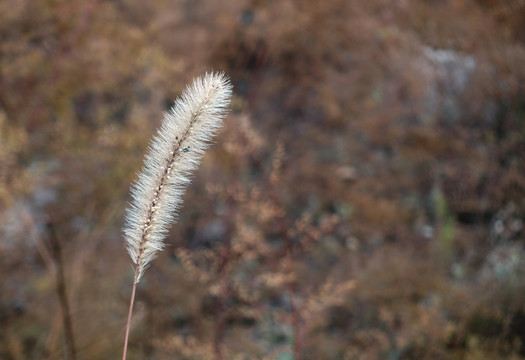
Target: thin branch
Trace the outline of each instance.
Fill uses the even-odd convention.
[[[49,237],[51,245],[51,250],[55,263],[55,270],[56,289],[60,304],[64,330],[64,334],[65,354],[67,360],[76,360],[76,350],[75,346],[71,314],[69,302],[67,294],[63,262],[61,245],[56,233],[52,224],[48,226],[50,235]]]

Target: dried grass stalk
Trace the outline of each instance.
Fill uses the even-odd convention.
[[[136,285],[149,264],[164,246],[163,241],[182,201],[182,196],[186,187],[190,181],[189,176],[198,166],[201,159],[213,136],[221,126],[230,103],[232,87],[227,77],[220,73],[209,73],[194,80],[185,90],[168,113],[166,113],[160,128],[149,147],[144,166],[131,190],[133,200],[127,211],[124,232],[127,249],[135,265],[135,273],[127,325],[123,359],[127,358],[126,353],[132,309],[134,300]]]
[[[163,242],[170,225],[174,220],[175,212],[182,203],[182,197],[192,171],[198,167],[200,160],[213,136],[221,125],[229,104],[231,95],[231,86],[227,78],[222,74],[211,73],[196,79],[183,93],[169,112],[165,114],[161,127],[152,142],[147,153],[144,166],[131,190],[133,200],[127,211],[124,233],[128,252],[138,268],[137,282],[157,252],[163,248]]]

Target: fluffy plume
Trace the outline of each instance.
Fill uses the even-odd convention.
[[[137,267],[136,281],[137,283],[150,262],[163,247],[163,241],[182,201],[182,197],[192,171],[196,169],[211,139],[221,125],[230,103],[232,88],[228,79],[224,74],[209,73],[194,80],[176,101],[170,111],[165,114],[161,126],[149,147],[144,166],[131,190],[133,200],[127,211],[124,232],[127,250]]]

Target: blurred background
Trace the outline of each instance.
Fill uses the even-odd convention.
[[[227,72],[235,86],[231,112],[185,194],[183,207],[166,241],[167,245],[139,283],[127,359],[295,359],[386,359],[390,360],[459,359],[474,360],[525,359],[525,229],[525,2],[521,0],[332,0],[328,1],[256,0],[203,1],[179,0],[5,0],[0,3],[0,359],[115,359],[121,356],[133,271],[122,237],[123,214],[130,200],[129,187],[141,165],[148,144],[164,113],[192,78],[212,69]]]

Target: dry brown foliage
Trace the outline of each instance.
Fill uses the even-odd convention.
[[[233,113],[184,197],[185,208],[166,241],[168,247],[140,282],[128,359],[441,359],[525,359],[524,237],[525,195],[525,89],[524,2],[520,0],[272,1],[245,0],[192,2],[159,0],[27,1],[0,1],[0,247],[0,359],[65,359],[63,310],[57,288],[59,265],[63,270],[77,359],[117,358],[121,351],[131,272],[120,232],[130,184],[137,171],[147,143],[168,105],[194,76],[213,69],[230,74],[234,86]],[[59,246],[63,264],[58,263],[52,245]]]

